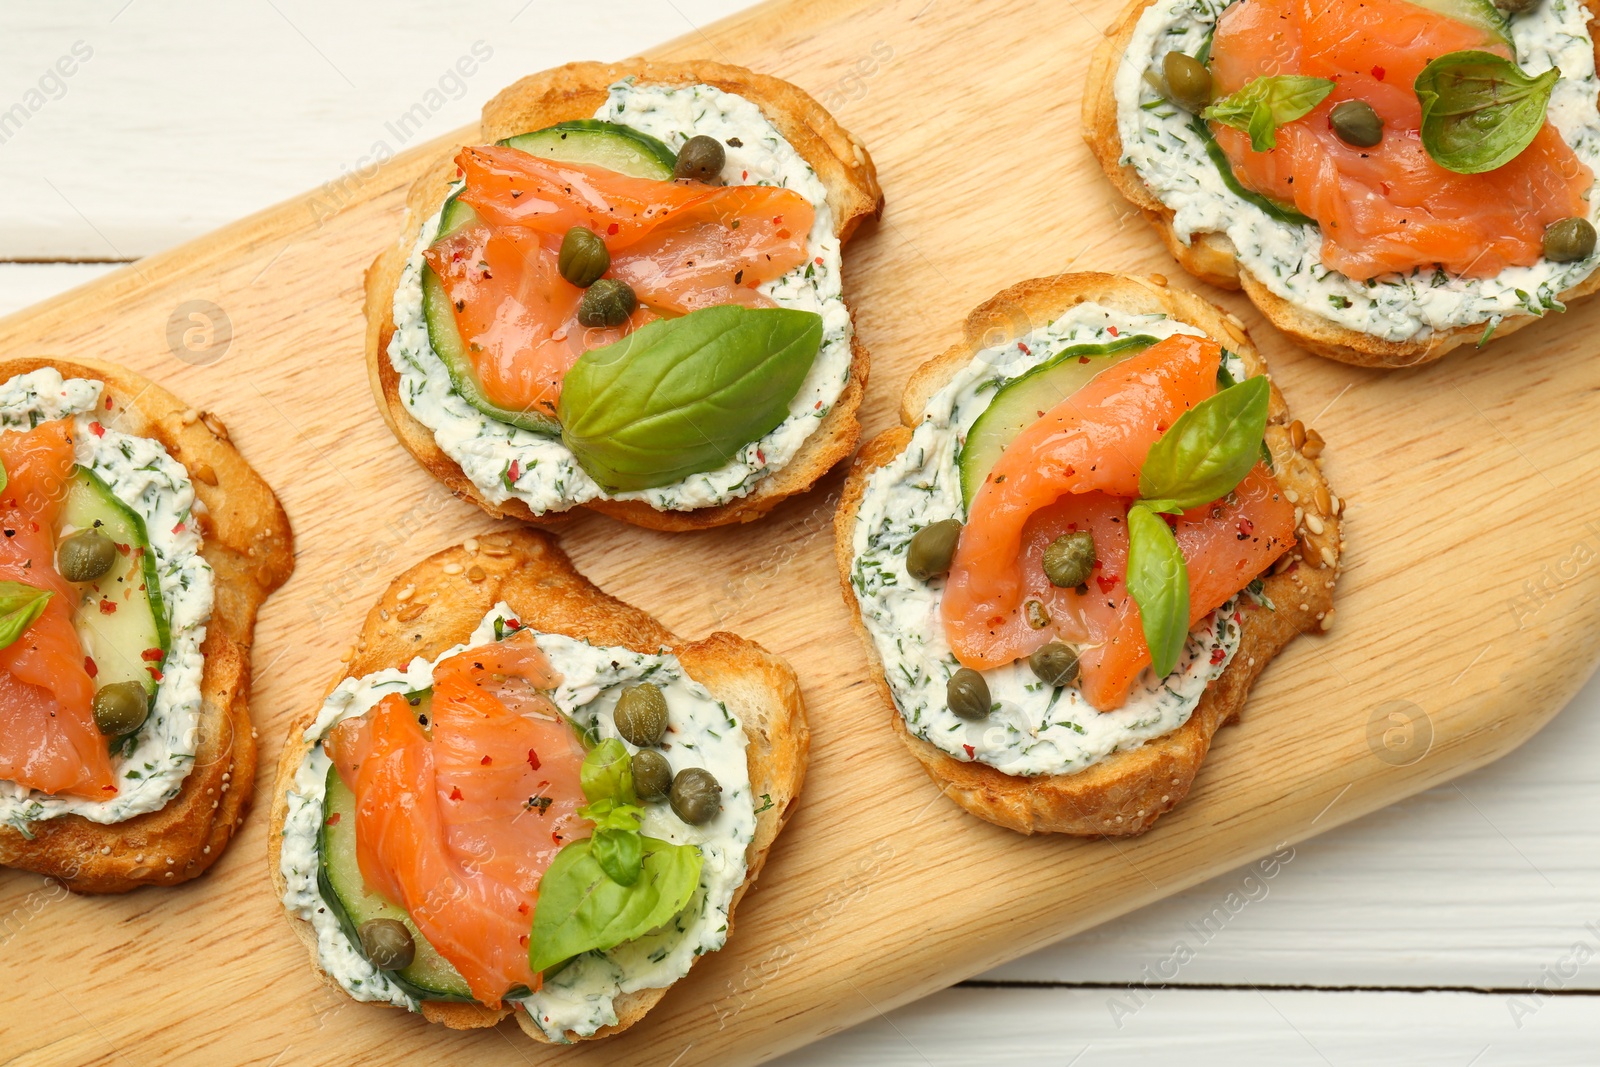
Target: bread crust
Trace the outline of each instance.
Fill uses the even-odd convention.
[[[35,823],[31,840],[10,827],[0,827],[0,865],[30,870],[57,879],[74,893],[119,893],[144,885],[172,886],[199,876],[217,860],[250,807],[256,763],[256,743],[248,709],[251,675],[250,656],[256,613],[268,595],[289,578],[294,566],[292,533],[286,516],[274,493],[231,444],[224,422],[210,412],[200,413],[161,387],[118,365],[88,360],[21,358],[0,361],[0,382],[48,366],[69,378],[100,379],[114,405],[103,421],[114,429],[159,441],[186,470],[207,512],[197,517],[203,538],[202,555],[214,571],[215,603],[201,650],[204,658],[199,739],[194,765],[177,795],[158,810],[107,826],[73,814]]]
[[[437,552],[395,579],[369,613],[347,663],[330,686],[389,667],[402,667],[418,656],[430,659],[467,640],[496,602],[509,603],[525,626],[645,653],[665,650],[678,657],[686,672],[736,713],[745,731],[753,796],[770,795],[773,804],[756,816],[756,833],[747,851],[747,875],[730,903],[729,928],[738,902],[754,883],[777,836],[791,814],[806,770],[810,735],[797,678],[787,661],[736,635],[720,632],[690,643],[677,638],[650,615],[603,592],[580,575],[549,533],[523,529],[480,535],[475,553],[462,545]],[[293,720],[280,758],[272,804],[269,861],[274,887],[281,901],[286,885],[279,864],[289,785],[311,747],[303,736],[319,712],[320,702]],[[514,1011],[463,1003],[423,1002],[422,1015],[457,1030],[493,1026]],[[618,1022],[595,1032],[594,1039],[630,1028],[667,993],[667,989],[648,989],[622,995],[616,999]],[[332,988],[343,991],[318,965],[315,934],[308,923],[289,913],[289,921],[308,948],[317,974]],[[516,1021],[535,1040],[550,1041],[519,1011]],[[588,1040],[568,1031],[567,1041]],[[413,590],[403,601],[398,594],[407,587]]]
[[[1237,259],[1236,250],[1225,233],[1195,233],[1188,245],[1172,226],[1175,214],[1152,193],[1132,166],[1123,163],[1113,82],[1142,14],[1155,0],[1132,0],[1119,21],[1107,30],[1091,59],[1082,108],[1082,134],[1114,187],[1154,225],[1171,254],[1187,271],[1206,283],[1229,289],[1242,289],[1266,319],[1305,348],[1325,357],[1362,367],[1397,368],[1429,363],[1462,345],[1478,345],[1484,335],[1484,322],[1431,332],[1425,340],[1393,342],[1342,326],[1277,296]],[[1566,304],[1600,290],[1600,270],[1559,295]],[[1504,317],[1492,334],[1496,340],[1541,319],[1530,313]],[[1594,0],[1582,0],[1590,14],[1589,26],[1600,64],[1600,45]]]
[[[864,148],[810,96],[788,82],[734,66],[704,60],[678,63],[632,60],[617,64],[573,63],[521,79],[490,100],[483,108],[479,142],[489,142],[574,119],[592,117],[605,101],[609,85],[630,74],[645,83],[673,86],[706,83],[754,102],[815,171],[825,185],[841,242],[847,242],[864,220],[881,212],[883,198],[872,161]],[[400,442],[426,470],[459,497],[471,501],[491,515],[547,525],[560,522],[566,512],[537,515],[520,499],[491,504],[435,441],[432,432],[409,413],[399,397],[399,377],[386,356],[393,328],[393,296],[405,263],[423,226],[443,201],[456,172],[453,150],[416,181],[408,195],[406,220],[397,242],[380,255],[366,274],[367,364],[379,410]],[[853,332],[850,376],[837,402],[789,463],[761,479],[751,493],[720,506],[684,511],[660,511],[641,501],[597,499],[581,505],[639,526],[666,531],[696,530],[758,519],[786,498],[809,489],[820,477],[855,449],[861,431],[857,417],[869,370],[868,352]]]
[[[1278,388],[1272,386],[1267,438],[1279,484],[1296,495],[1315,526],[1297,523],[1298,541],[1286,557],[1295,565],[1264,578],[1264,593],[1277,608],[1243,611],[1239,649],[1221,675],[1209,685],[1186,725],[1138,748],[1110,756],[1078,773],[1027,778],[1007,775],[983,763],[959,761],[909,733],[892,697],[878,652],[865,627],[850,579],[856,519],[869,475],[904,451],[930,397],[981,350],[1016,338],[1086,300],[1132,313],[1162,313],[1200,328],[1241,357],[1250,376],[1266,373],[1265,364],[1237,319],[1196,296],[1166,287],[1164,280],[1111,274],[1079,273],[1021,282],[981,305],[966,319],[964,338],[915,372],[907,385],[901,413],[903,425],[884,432],[864,446],[848,475],[835,521],[836,556],[843,593],[893,728],[937,785],[962,807],[983,819],[1023,833],[1053,832],[1087,836],[1126,836],[1141,833],[1185,797],[1219,727],[1237,719],[1253,680],[1296,634],[1327,628],[1332,619],[1332,587],[1340,569],[1342,505],[1332,498],[1315,457],[1296,445],[1297,432]]]

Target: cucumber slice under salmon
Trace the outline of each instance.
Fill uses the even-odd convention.
[[[1026,428],[1102,372],[1156,343],[1154,337],[1134,335],[1101,344],[1079,345],[1066,348],[1047,361],[999,385],[988,407],[981,413],[968,432],[958,458],[964,508],[970,508],[973,499],[1006,447]]]
[[[670,181],[677,156],[662,141],[629,127],[598,120],[576,120],[503,140],[498,143],[530,154],[565,162],[592,164],[635,177]],[[460,336],[451,303],[437,274],[425,264],[422,271],[423,309],[432,348],[445,365],[454,390],[474,408],[500,422],[550,436],[560,436],[560,426],[552,413],[535,410],[520,411],[497,405],[487,397]],[[471,207],[459,199],[459,190],[442,207],[437,240],[477,220],[478,216]]]
[[[400,921],[408,928],[416,948],[413,962],[403,970],[385,972],[396,984],[418,1000],[470,1001],[474,999],[463,977],[426,941],[406,911],[367,889],[360,870],[356,846],[356,801],[353,792],[343,782],[336,767],[330,767],[327,777],[319,841],[318,883],[321,894],[355,948],[360,952],[359,926],[368,920],[385,918]]]
[[[1508,16],[1490,0],[1410,0],[1418,6],[1475,27],[1495,37],[1515,55],[1515,47],[1510,34]]]
[[[58,538],[75,530],[97,527],[117,545],[118,553],[110,569],[97,580],[77,584],[78,598],[74,612],[74,624],[85,653],[94,664],[94,682],[99,686],[136,680],[153,697],[170,644],[170,625],[160,590],[157,567],[143,519],[114,494],[104,481],[87,467],[76,466],[71,475],[59,517]]]

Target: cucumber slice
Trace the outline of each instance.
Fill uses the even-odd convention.
[[[474,209],[460,199],[460,190],[456,190],[447,200],[441,210],[439,229],[435,238],[436,241],[478,220],[478,216]]]
[[[360,951],[358,927],[368,920],[380,918],[395,919],[407,925],[417,949],[412,963],[403,970],[384,972],[400,986],[418,1000],[472,1001],[474,997],[462,976],[424,938],[407,912],[367,888],[360,870],[356,846],[356,801],[353,793],[343,782],[336,767],[330,767],[327,778],[321,830],[319,836],[319,890],[353,945]]]
[[[671,180],[677,155],[662,141],[628,126],[592,119],[564,122],[545,129],[504,139],[499,144],[554,160],[597,165],[632,177]]]
[[[161,670],[170,647],[170,624],[161,595],[156,562],[143,519],[116,496],[101,478],[84,466],[75,467],[68,481],[66,495],[59,518],[58,538],[74,530],[98,527],[118,545],[120,551],[110,570],[95,581],[77,584],[79,597],[74,614],[74,624],[86,655],[94,661],[97,686],[137,680],[152,697],[159,685],[153,672]]]
[[[1411,0],[1418,6],[1479,29],[1493,36],[1515,54],[1515,47],[1510,35],[1508,17],[1490,0]]]
[[[1197,117],[1191,123],[1192,127],[1202,140],[1206,153],[1219,172],[1225,185],[1237,196],[1259,207],[1271,217],[1295,225],[1316,225],[1315,221],[1291,206],[1248,189],[1239,182],[1226,155],[1216,142],[1207,123]]]
[[[990,403],[970,428],[958,457],[964,509],[968,507],[1005,449],[1021,432],[1100,373],[1156,343],[1155,337],[1132,335],[1106,343],[1068,347],[1046,362],[1000,385]]]
[[[553,415],[535,410],[518,411],[497,405],[486,396],[474,365],[468,356],[454,318],[454,309],[442,282],[430,266],[424,264],[422,272],[423,309],[431,346],[446,368],[454,391],[476,409],[495,420],[552,437],[560,435],[560,425]]]

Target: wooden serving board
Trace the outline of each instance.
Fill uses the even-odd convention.
[[[755,526],[684,535],[652,534],[586,514],[566,526],[563,543],[586,574],[686,636],[733,629],[790,658],[802,676],[815,737],[804,798],[723,951],[703,961],[642,1025],[620,1038],[566,1050],[534,1045],[513,1028],[459,1034],[334,994],[318,983],[272,892],[265,860],[267,791],[288,720],[321,696],[362,616],[393,573],[491,524],[426,478],[377,418],[362,362],[361,272],[398,228],[404,188],[448,138],[398,157],[373,176],[346,179],[0,322],[0,353],[83,355],[122,361],[224,418],[241,450],[279,491],[296,529],[299,569],[260,615],[253,706],[263,747],[254,816],[210,875],[183,888],[84,900],[30,873],[0,873],[0,954],[10,993],[0,1007],[0,1058],[14,1064],[387,1064],[410,1062],[672,1064],[754,1064],[1479,766],[1513,749],[1549,719],[1589,674],[1600,651],[1600,529],[1590,499],[1600,466],[1600,363],[1592,354],[1600,301],[1427,369],[1386,374],[1348,368],[1293,350],[1236,295],[1209,292],[1250,324],[1295,412],[1327,438],[1326,471],[1349,505],[1347,565],[1332,633],[1298,640],[1260,681],[1240,725],[1223,731],[1187,802],[1138,840],[1026,839],[977,821],[944,799],[893,737],[836,587],[830,526],[839,473]],[[969,308],[1012,281],[1073,269],[1161,272],[1189,287],[1146,226],[1110,191],[1079,137],[1079,96],[1088,51],[1118,12],[1109,0],[1071,4],[1002,0],[781,0],[667,45],[657,56],[717,58],[770,71],[808,88],[868,145],[879,165],[888,211],[848,247],[846,279],[874,365],[864,418],[869,434],[890,426],[907,373],[950,342]]]

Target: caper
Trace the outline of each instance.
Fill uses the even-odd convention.
[[[689,139],[679,151],[673,174],[674,179],[688,179],[708,183],[719,178],[726,161],[726,154],[722,144],[711,136],[697,135]]]
[[[925,581],[948,572],[962,531],[962,524],[957,519],[947,519],[932,523],[918,530],[911,540],[907,550],[906,564],[908,575],[920,581]]]
[[[558,256],[558,268],[562,277],[572,284],[581,288],[588,288],[602,276],[610,266],[610,255],[602,238],[592,230],[581,226],[574,226],[567,231],[563,239]]]
[[[1543,235],[1543,251],[1545,258],[1555,262],[1572,262],[1586,259],[1594,252],[1596,245],[1596,230],[1589,220],[1575,216],[1559,220],[1546,228]]]
[[[107,684],[95,693],[92,702],[92,712],[97,727],[102,734],[109,737],[120,737],[137,731],[144,723],[148,715],[148,697],[144,686],[136,681]]]
[[[363,952],[373,965],[382,970],[402,970],[413,962],[415,955],[415,943],[410,932],[404,923],[394,919],[378,918],[361,923],[357,931]]]
[[[1058,641],[1049,643],[1034,651],[1028,658],[1029,667],[1038,678],[1046,684],[1058,688],[1076,683],[1079,677],[1079,658],[1076,650],[1071,646]]]
[[[577,315],[580,324],[586,327],[615,327],[623,325],[637,308],[637,298],[632,288],[625,283],[614,279],[600,278],[586,290],[579,304]]]
[[[1383,138],[1384,121],[1369,104],[1360,100],[1345,100],[1334,106],[1329,114],[1329,125],[1339,139],[1354,147],[1368,148],[1378,145]]]
[[[61,540],[57,552],[57,570],[63,577],[72,582],[87,582],[96,580],[108,572],[114,564],[117,554],[116,545],[110,537],[96,527],[79,530]]]
[[[1211,103],[1213,84],[1212,75],[1202,62],[1184,53],[1174,51],[1166,54],[1162,65],[1170,99],[1189,112],[1198,113]]]
[[[1065,588],[1075,587],[1086,583],[1091,575],[1096,558],[1095,544],[1092,534],[1086,531],[1078,531],[1058,538],[1047,547],[1043,555],[1042,568],[1049,581],[1057,587]]]
[[[1494,0],[1494,6],[1506,14],[1519,14],[1527,12],[1537,6],[1539,0]]]
[[[704,824],[714,818],[721,808],[720,798],[721,786],[710,772],[702,768],[692,767],[680,770],[673,779],[670,790],[670,801],[672,809],[683,821],[692,825]]]
[[[653,683],[645,682],[624,689],[620,695],[613,714],[616,729],[623,739],[638,747],[650,747],[659,743],[666,729],[668,718],[668,707],[661,689]]]
[[[987,683],[978,671],[964,667],[957,670],[947,682],[947,702],[950,710],[960,718],[975,721],[985,718],[991,712],[991,697]]]
[[[1051,620],[1049,612],[1041,601],[1034,599],[1030,599],[1025,602],[1024,609],[1025,617],[1028,624],[1034,630],[1042,629],[1050,624]]]
[[[636,794],[643,800],[655,801],[667,797],[672,785],[672,773],[666,758],[659,752],[647,749],[635,753],[630,761]]]

